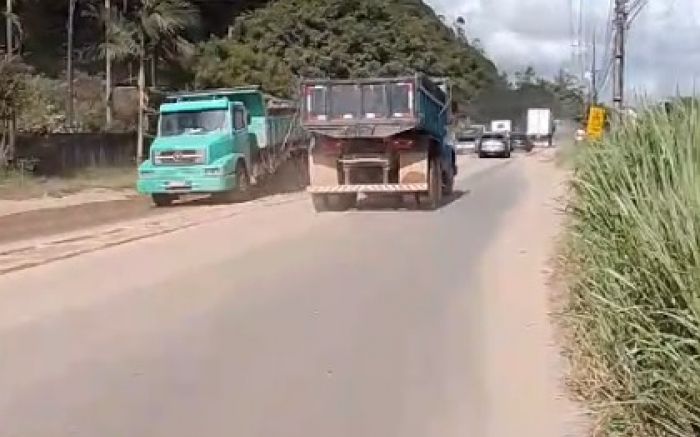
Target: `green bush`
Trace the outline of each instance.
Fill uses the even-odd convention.
[[[572,274],[570,278],[571,299],[568,305],[568,319],[571,323],[574,365],[573,379],[581,393],[591,404],[598,415],[600,435],[617,436],[700,436],[700,110],[697,104],[678,105],[669,113],[659,109],[649,109],[638,117],[619,124],[603,142],[591,145],[579,156],[573,185],[572,214],[568,252]]]
[[[76,72],[74,92],[74,125],[72,130],[66,126],[67,83],[63,80],[50,78],[43,75],[26,75],[25,103],[17,121],[19,130],[24,132],[45,133],[53,133],[71,130],[86,132],[93,132],[100,131],[104,125],[103,83],[101,79],[81,72]]]

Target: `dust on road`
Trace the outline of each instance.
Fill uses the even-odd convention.
[[[72,435],[186,436],[198,431],[211,435],[326,436],[397,436],[563,437],[577,435],[560,384],[561,372],[549,322],[545,268],[560,221],[553,199],[560,193],[564,175],[550,163],[520,156],[510,161],[464,159],[458,187],[465,194],[441,211],[358,211],[345,214],[314,214],[305,195],[298,193],[248,204],[192,209],[190,219],[202,221],[183,230],[0,277],[0,340],[7,358],[0,363],[0,416],[10,417],[6,429],[26,435],[58,437]]]

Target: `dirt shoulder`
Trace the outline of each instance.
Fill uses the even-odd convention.
[[[0,216],[0,244],[25,240],[99,226],[142,217],[161,215],[165,210],[153,208],[147,198],[135,197],[113,200],[104,200],[72,204],[67,206],[58,206],[28,209],[24,211]]]
[[[68,178],[41,179],[32,177],[23,179],[13,175],[0,176],[0,244],[15,242],[71,232],[87,231],[93,228],[129,220],[156,217],[168,213],[188,210],[209,203],[202,199],[197,200],[187,199],[172,208],[154,208],[147,197],[138,195],[133,188],[135,181],[134,169],[129,168],[87,169]],[[304,183],[301,170],[295,162],[288,161],[262,186],[257,188],[256,197],[262,197],[303,191]]]
[[[550,261],[556,249],[556,243],[563,221],[558,200],[563,194],[567,173],[555,165],[553,152],[546,151],[521,161],[521,167],[527,181],[526,194],[504,220],[505,225],[485,258],[482,269],[482,280],[486,291],[485,306],[490,317],[488,321],[485,363],[490,409],[495,415],[489,436],[535,435],[541,437],[586,436],[586,417],[580,408],[571,401],[564,384],[566,369],[560,346],[556,343],[555,324],[552,315],[551,297],[555,290],[549,285],[551,276]],[[495,420],[507,416],[509,420]]]

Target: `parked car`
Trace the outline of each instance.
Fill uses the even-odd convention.
[[[478,146],[478,154],[480,158],[491,157],[495,157],[510,158],[512,149],[509,137],[506,133],[500,132],[491,132],[483,134]]]
[[[471,153],[476,151],[479,142],[483,133],[483,129],[478,127],[471,127],[464,130],[456,135],[455,147],[456,153],[460,154]]]

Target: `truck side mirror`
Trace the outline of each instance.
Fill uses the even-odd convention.
[[[250,125],[252,121],[252,117],[250,113],[247,113],[246,118],[246,122],[248,126]]]

